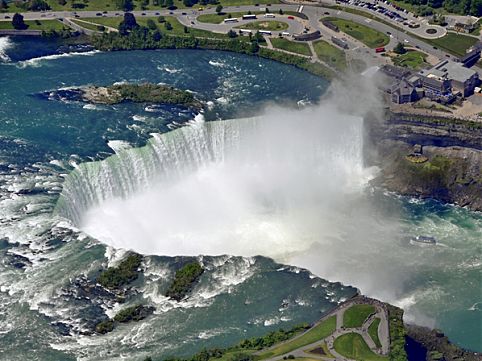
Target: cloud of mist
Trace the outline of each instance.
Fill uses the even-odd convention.
[[[259,255],[271,257],[278,261],[308,268],[315,274],[328,279],[358,286],[364,293],[390,301],[397,299],[413,272],[406,264],[407,260],[416,264],[424,261],[400,245],[401,223],[397,207],[378,206],[365,187],[376,171],[363,165],[363,136],[362,117],[381,108],[376,88],[370,80],[348,78],[341,82],[334,83],[318,105],[299,110],[269,106],[255,121],[255,125],[233,134],[234,144],[223,150],[222,161],[205,160],[177,178],[158,182],[123,199],[109,199],[91,208],[84,214],[79,226],[88,234],[114,247],[132,249],[145,254],[173,255],[228,254],[248,256]],[[210,142],[213,148],[220,148],[217,135],[205,130],[207,124],[192,125],[205,136],[198,142]],[[189,161],[185,154],[190,145],[187,141],[178,145],[179,163]],[[241,121],[230,120],[225,123]]]

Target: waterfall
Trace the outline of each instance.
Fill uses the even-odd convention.
[[[144,147],[133,149],[124,149],[104,160],[82,164],[67,176],[56,209],[58,213],[82,228],[94,219],[99,220],[107,216],[105,224],[125,210],[127,219],[138,218],[135,228],[152,227],[144,224],[152,215],[159,214],[150,221],[163,220],[172,228],[172,233],[159,236],[178,239],[180,232],[184,241],[187,233],[197,234],[218,231],[225,225],[229,228],[249,220],[247,229],[251,232],[254,218],[279,230],[280,220],[292,216],[292,210],[297,212],[317,201],[330,199],[335,192],[340,192],[358,182],[363,171],[362,156],[362,120],[356,117],[335,115],[328,111],[323,117],[313,110],[298,112],[282,110],[261,117],[197,123],[162,134],[154,134]],[[86,226],[87,230],[102,240],[103,234],[95,234],[100,225]],[[121,228],[127,223],[119,220],[105,227]],[[142,237],[151,238],[156,231],[150,230]],[[188,241],[185,248],[176,252],[190,252]],[[180,218],[190,218],[185,224]],[[220,244],[225,234],[219,236]],[[108,229],[109,238],[114,237]]]

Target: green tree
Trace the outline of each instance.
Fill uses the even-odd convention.
[[[279,9],[279,14],[282,15],[284,14],[282,9]]]
[[[62,6],[65,6],[67,3],[67,1],[65,0],[58,0],[58,4]]]
[[[227,34],[229,38],[236,38],[238,36],[236,32],[231,29],[230,29]]]
[[[169,31],[173,29],[173,28],[170,22],[166,21],[164,24],[165,29]]]
[[[404,46],[400,41],[395,47],[393,51],[397,54],[405,54],[406,52],[406,50]]]
[[[30,0],[28,4],[28,9],[32,11],[39,11],[50,10],[50,7],[47,2],[46,2],[42,0]]]
[[[118,9],[120,9],[127,12],[131,11],[135,8],[134,7],[132,0],[117,0],[116,4]]]
[[[12,22],[12,26],[17,30],[22,30],[27,29],[27,25],[24,23],[24,19],[22,15],[17,13],[13,15]]]
[[[166,5],[169,10],[172,10],[176,8],[174,5],[174,4],[173,0],[166,0]]]
[[[164,16],[159,16],[157,19],[158,22],[160,23],[164,23],[166,21]]]
[[[151,30],[155,30],[157,29],[157,25],[156,24],[152,19],[148,19],[147,22],[147,27]]]
[[[215,10],[218,15],[222,12],[223,8],[224,7],[220,4],[218,5],[217,5]]]
[[[152,35],[153,40],[157,42],[158,42],[162,39],[162,35],[157,29]]]
[[[183,26],[185,27],[183,29],[184,33],[189,33],[189,30],[187,26]]]
[[[0,9],[6,9],[8,8],[8,4],[7,4],[6,0],[1,0],[0,3]]]

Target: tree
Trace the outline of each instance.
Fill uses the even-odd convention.
[[[157,25],[156,24],[152,19],[148,19],[147,22],[147,27],[151,30],[155,30],[157,29]]]
[[[50,10],[50,7],[47,2],[46,2],[42,0],[31,0],[28,4],[28,9],[32,11],[37,11]]]
[[[159,16],[157,19],[158,22],[160,23],[164,23],[166,21],[164,16]]]
[[[12,22],[12,26],[17,30],[23,30],[27,28],[27,26],[24,22],[24,19],[22,15],[17,13],[13,15]]]
[[[397,54],[405,54],[406,52],[406,50],[404,46],[400,41],[395,47],[393,51]]]
[[[189,33],[189,30],[187,26],[183,26],[185,27],[183,29],[184,33]]]
[[[173,28],[170,22],[167,21],[164,23],[165,29],[169,31],[173,29]]]
[[[237,33],[231,29],[230,29],[227,34],[229,38],[235,38],[237,37]]]
[[[62,6],[65,6],[67,3],[67,1],[65,0],[58,0],[58,4]]]
[[[132,11],[134,8],[134,6],[132,0],[117,0],[116,5],[117,3],[117,8],[125,11],[126,12]]]
[[[279,9],[279,14],[282,15],[283,15],[283,10],[281,9]]]
[[[157,29],[152,35],[153,40],[157,42],[161,40],[162,39],[162,35]]]
[[[219,4],[220,5],[217,5],[215,10],[218,15],[222,12],[223,8],[223,6]]]
[[[119,31],[121,35],[125,35],[130,31],[138,27],[135,17],[132,13],[126,12],[124,15],[124,19],[119,25]]]
[[[8,8],[8,4],[7,4],[6,0],[1,0],[0,3],[0,9],[6,9]]]
[[[169,10],[174,10],[176,7],[175,8],[173,0],[166,0],[166,5]]]

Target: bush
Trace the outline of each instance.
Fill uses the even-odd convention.
[[[166,293],[166,296],[179,301],[190,291],[194,283],[197,281],[204,271],[202,267],[199,262],[195,261],[190,263],[189,263],[184,266],[176,272],[175,277],[172,283]]]
[[[100,321],[95,327],[95,330],[96,332],[101,334],[105,334],[112,331],[114,328],[114,322],[110,320]]]
[[[155,23],[152,19],[148,19],[147,22],[147,27],[151,30],[155,30],[157,29],[157,25]]]
[[[157,19],[158,22],[161,23],[167,22],[166,21],[164,16],[159,16]]]
[[[132,321],[139,321],[145,318],[151,314],[155,310],[151,307],[147,307],[142,305],[136,305],[134,306],[128,307],[118,312],[114,317],[114,321],[121,323],[126,323]]]
[[[142,256],[135,254],[130,254],[127,258],[120,263],[118,267],[111,267],[104,271],[98,276],[97,281],[99,283],[105,288],[114,289],[118,288],[131,282],[138,278],[138,273],[137,269],[141,266]]]

